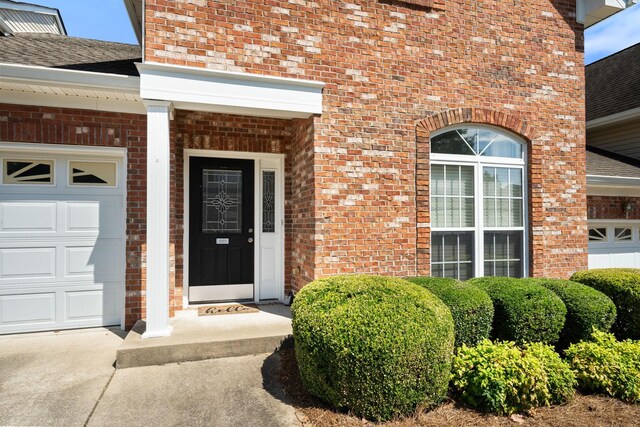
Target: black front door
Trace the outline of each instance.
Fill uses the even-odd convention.
[[[190,163],[189,264],[189,300],[193,302],[254,299],[254,160],[244,160],[191,157]]]

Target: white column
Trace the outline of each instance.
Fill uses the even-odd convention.
[[[144,100],[147,111],[147,239],[146,272],[146,330],[141,337],[146,338],[169,336],[172,332],[169,323],[169,227],[170,163],[170,119],[172,108],[171,103],[166,101]]]

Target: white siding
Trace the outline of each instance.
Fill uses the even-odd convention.
[[[4,9],[0,9],[0,17],[9,29],[14,33],[39,33],[62,34],[61,30],[59,27],[55,16],[50,14],[38,13],[30,11]]]

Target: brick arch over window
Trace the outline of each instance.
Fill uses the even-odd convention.
[[[417,123],[418,143],[424,142],[428,143],[430,133],[448,126],[466,123],[485,124],[504,128],[523,137],[529,141],[533,140],[536,134],[535,129],[519,116],[512,113],[498,111],[494,110],[477,108],[458,108],[441,112],[425,118]]]
[[[417,136],[416,145],[416,180],[417,238],[416,271],[418,275],[430,275],[430,200],[429,184],[430,174],[430,134],[447,126],[466,124],[479,124],[496,126],[521,136],[527,143],[530,155],[531,141],[535,139],[537,133],[533,126],[516,114],[488,109],[476,108],[458,108],[444,111],[427,117],[417,122],[416,129]],[[529,228],[533,225],[530,205],[529,209],[528,220]],[[531,168],[528,166],[527,183],[531,182]]]

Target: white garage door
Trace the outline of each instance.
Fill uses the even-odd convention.
[[[121,323],[124,294],[124,198],[125,192],[123,152],[105,149],[82,152],[60,149],[43,155],[46,145],[38,144],[37,150],[11,149],[0,145],[0,164],[2,178],[0,192],[0,333],[7,333],[95,326],[116,325]]]
[[[589,222],[589,268],[640,268],[640,221],[627,221],[621,220],[614,222]]]

